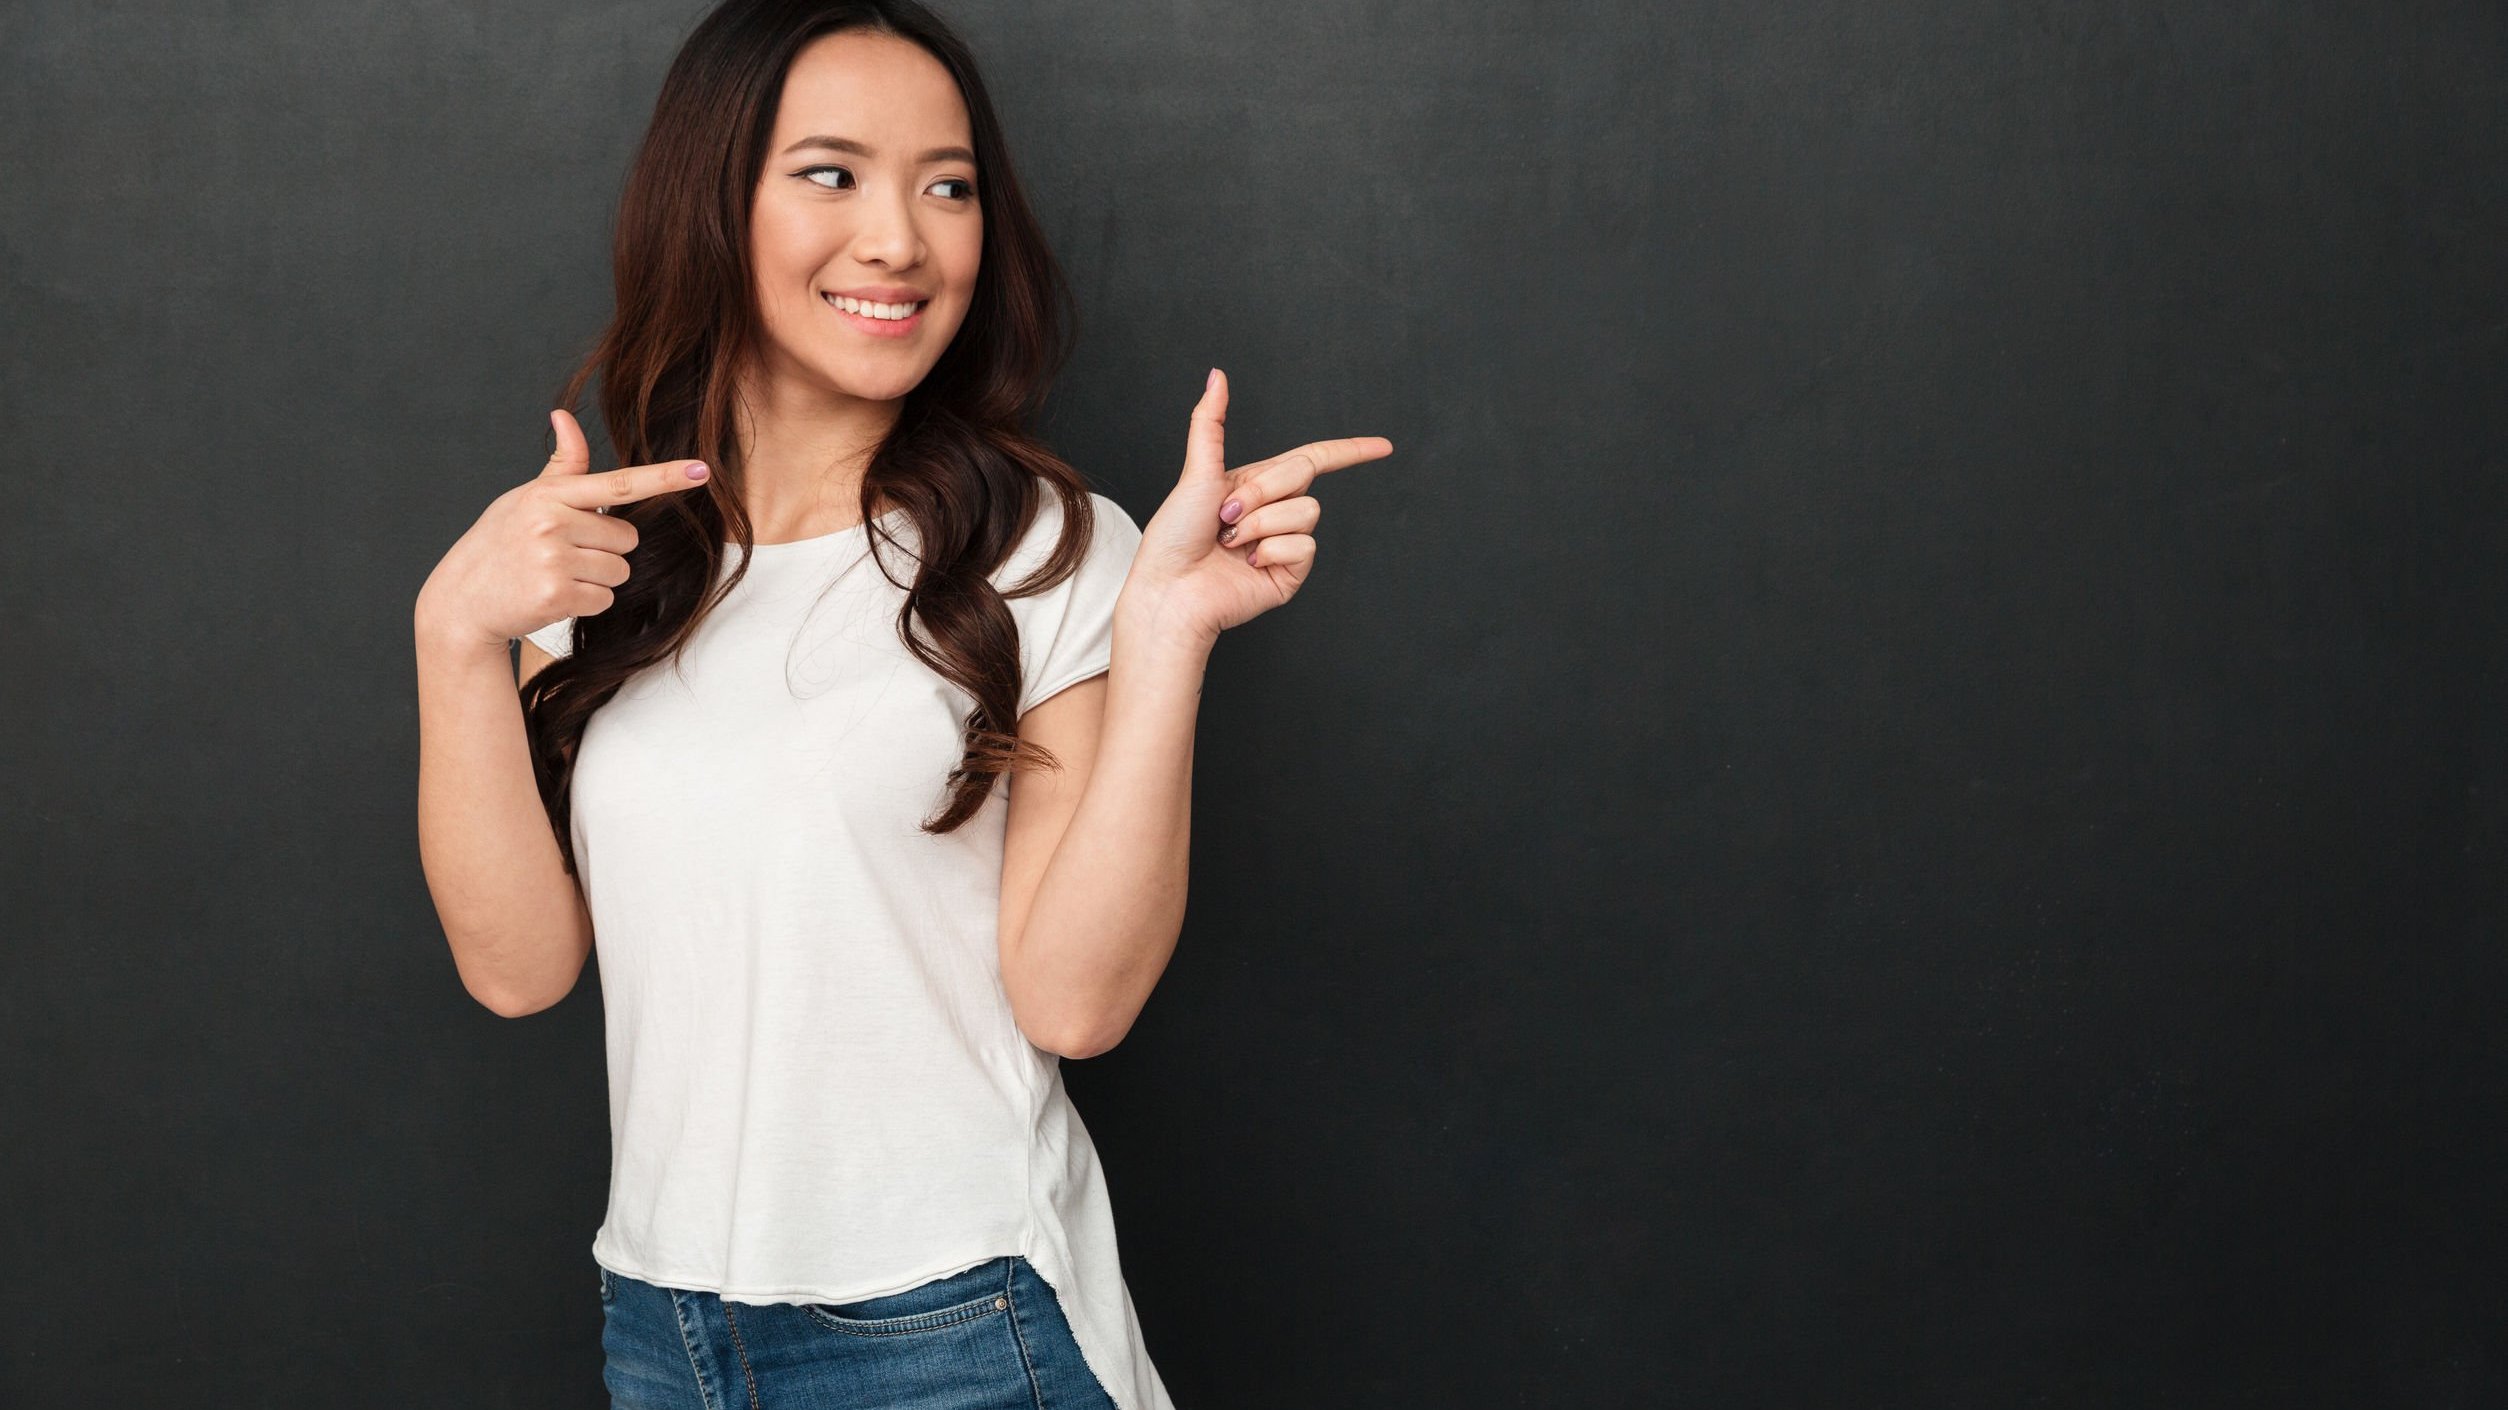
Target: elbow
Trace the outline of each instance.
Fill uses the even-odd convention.
[[[1118,1046],[1129,1031],[1129,1023],[1118,1025],[1107,1021],[1068,1032],[1050,1050],[1068,1060],[1083,1060],[1100,1056]]]
[[[1082,1060],[1100,1055],[1116,1046],[1125,1034],[1102,1025],[1067,1024],[1048,1027],[1021,1022],[1018,1027],[1033,1046],[1066,1060]]]
[[[525,945],[501,938],[492,943],[453,944],[456,969],[465,990],[476,1002],[502,1018],[520,1018],[551,1008],[567,998],[579,982],[591,948],[588,931],[572,941],[551,946]]]
[[[1058,1032],[1042,1034],[1022,1023],[1020,1029],[1030,1045],[1042,1051],[1061,1059],[1076,1059],[1094,1055],[1086,1050],[1086,1044],[1078,1043]]]
[[[501,990],[481,990],[473,988],[469,991],[474,999],[499,1017],[518,1018],[542,1011],[553,1006],[555,1000],[520,995]]]
[[[506,1018],[521,1018],[555,1006],[570,994],[581,972],[579,967],[576,973],[564,977],[563,981],[540,986],[494,981],[463,976],[464,987],[471,997],[494,1014]]]
[[[1112,1047],[1112,1042],[1103,1044],[1093,1041],[1064,1041],[1049,1049],[1065,1060],[1083,1060],[1098,1056]]]
[[[1089,994],[1040,990],[1017,969],[1013,950],[1012,967],[1005,971],[1004,986],[1015,1026],[1033,1047],[1068,1060],[1083,1060],[1105,1054],[1123,1042],[1140,1010],[1140,1004],[1114,992]]]
[[[477,1003],[499,1017],[516,1018],[535,1012],[545,1005],[529,1002],[525,996],[511,987],[474,972],[474,965],[465,962],[462,948],[457,944],[453,949],[456,974],[465,993]]]

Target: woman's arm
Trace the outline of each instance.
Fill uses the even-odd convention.
[[[1004,981],[1025,1032],[1058,1035],[1057,1051],[1084,1058],[1112,1047],[1127,1033],[1173,953],[1185,905],[1193,738],[1206,662],[1220,634],[1292,599],[1313,568],[1321,506],[1307,491],[1318,476],[1391,454],[1391,442],[1379,436],[1318,441],[1232,471],[1225,465],[1226,378],[1213,368],[1190,419],[1187,454],[1179,481],[1147,525],[1116,605],[1110,667],[1094,761],[1020,930],[1003,929]]]
[[[418,810],[419,842],[424,873],[462,981],[468,993],[500,1016],[517,1017],[549,1007],[572,991],[592,946],[592,926],[576,881],[566,873],[530,763],[514,668],[503,649],[431,631],[422,611],[416,624],[420,730]],[[546,654],[524,642],[533,669],[546,663]]]
[[[1185,911],[1190,835],[1192,758],[1199,699],[1210,642],[1160,631],[1128,593],[1117,605],[1109,670],[1102,683],[1083,682],[1036,706],[1021,721],[1021,735],[1043,744],[1066,763],[1064,774],[1018,774],[1011,795],[1012,868],[1025,835],[1061,826],[1042,874],[1028,893],[1022,875],[1005,878],[1006,912],[1002,941],[1003,982],[1023,1033],[1066,1058],[1088,1058],[1112,1048],[1127,1034],[1172,957]],[[1078,789],[1077,804],[1063,803],[1063,789]]]
[[[634,525],[599,511],[659,495],[686,492],[706,481],[703,463],[679,460],[590,473],[587,441],[571,413],[560,407],[549,414],[557,445],[537,476],[500,494],[443,557],[421,589],[413,615],[417,649],[420,729],[419,838],[423,869],[464,986],[500,1016],[516,1017],[553,1005],[571,991],[593,946],[591,920],[538,796],[509,646],[515,634],[558,619],[606,611],[630,573],[626,557],[639,541]],[[549,658],[525,641],[525,663],[534,672]]]

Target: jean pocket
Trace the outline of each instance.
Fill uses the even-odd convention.
[[[932,1331],[1007,1313],[1007,1260],[998,1257],[949,1276],[933,1280],[903,1292],[845,1304],[803,1303],[800,1308],[814,1323],[833,1331],[856,1336],[889,1336]]]
[[[605,1267],[599,1267],[599,1282],[601,1303],[605,1308],[614,1303],[615,1289],[612,1272]]]

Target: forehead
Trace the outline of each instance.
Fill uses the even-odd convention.
[[[814,134],[842,135],[870,145],[885,159],[939,145],[972,145],[970,121],[956,84],[939,60],[911,41],[872,31],[857,30],[822,36],[803,47],[788,70],[780,98],[770,150],[775,151],[801,137]]]

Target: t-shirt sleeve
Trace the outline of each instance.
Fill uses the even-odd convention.
[[[567,617],[526,634],[526,638],[553,657],[562,658],[570,654],[574,617]]]
[[[1121,505],[1092,491],[1089,498],[1095,513],[1094,537],[1086,557],[1071,576],[1042,594],[1006,600],[1019,629],[1022,683],[1017,709],[1020,715],[1066,688],[1110,669],[1114,610],[1143,534]],[[1028,538],[996,579],[997,585],[1016,585],[1049,555],[1062,527],[1059,501],[1049,500],[1031,526]]]

